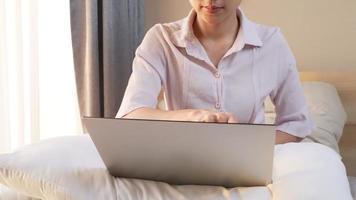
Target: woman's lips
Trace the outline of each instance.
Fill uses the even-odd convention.
[[[215,13],[222,9],[223,7],[216,6],[212,5],[207,5],[209,6],[201,6],[210,13]]]

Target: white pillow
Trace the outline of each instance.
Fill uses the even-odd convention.
[[[183,199],[228,200],[232,196],[239,196],[240,200],[249,199],[270,199],[270,193],[268,187],[259,187],[237,188],[227,189],[222,187],[212,186],[203,186],[193,185],[175,186],[160,182],[135,179],[115,178],[109,175],[92,142],[88,135],[80,136],[69,136],[51,139],[27,146],[13,153],[0,155],[0,183],[29,196],[41,199],[62,200],[101,200],[120,199],[124,200],[129,199],[155,200],[164,199]]]
[[[8,188],[0,184],[0,200],[38,200],[40,199],[35,199],[24,195],[14,190]]]
[[[344,126],[346,122],[347,116],[338,94],[336,89],[333,85],[323,82],[303,82],[302,85],[310,113],[315,124],[316,128],[303,142],[317,142],[328,146],[332,148],[338,152],[339,150],[338,146],[338,142],[342,135]],[[273,104],[268,97],[265,102],[265,119],[266,123],[274,123],[275,118],[276,116]]]
[[[157,200],[168,199],[185,199],[224,200],[232,199],[247,200],[268,200],[272,199],[270,191],[267,187],[227,188],[212,186],[206,186],[190,185],[176,186],[161,182],[149,181],[136,179],[114,178],[108,174],[91,140],[86,134],[82,136],[70,136],[43,141],[26,147],[12,154],[0,155],[0,183],[27,195],[42,199],[60,200],[123,199]],[[269,185],[273,190],[275,198],[289,196],[289,188],[300,187],[296,191],[306,188],[302,184],[304,179],[302,177],[306,174],[310,174],[315,177],[320,175],[314,171],[322,173],[332,173],[325,160],[333,160],[341,163],[340,158],[332,150],[321,145],[302,143],[291,143],[282,145],[277,145],[275,149],[274,168],[274,185]],[[319,189],[335,183],[336,179],[330,180],[326,177],[313,178],[320,183],[307,183],[308,192],[315,195],[323,190],[310,189],[316,184]],[[303,163],[312,161],[319,157],[317,168],[313,165],[304,167]],[[340,185],[331,188],[339,187],[341,194],[347,194],[346,187]],[[344,175],[337,169],[334,176],[340,179]],[[327,157],[324,152],[328,151],[332,152]],[[299,164],[295,164],[295,160],[301,160]],[[336,165],[342,167],[345,172],[343,165]],[[310,160],[304,160],[305,156]],[[298,174],[293,173],[298,170]]]
[[[69,137],[67,136],[43,141],[30,145],[18,150],[14,153],[4,154],[0,156],[0,183],[29,196],[41,199],[49,199],[53,200],[60,199],[88,199],[86,200],[95,199],[116,199],[114,180],[108,173],[95,148],[88,136],[75,136]]]
[[[302,84],[304,90],[310,111],[316,127],[312,134],[305,139],[304,142],[309,142],[313,141],[329,146],[339,153],[338,142],[342,135],[344,126],[347,120],[347,115],[340,99],[338,93],[336,89],[333,85],[323,82],[305,82]]]

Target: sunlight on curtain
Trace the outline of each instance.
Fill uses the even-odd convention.
[[[5,152],[13,150],[25,144],[29,144],[42,139],[65,135],[73,135],[82,133],[75,83],[74,71],[71,42],[69,1],[27,0],[0,0],[0,152]]]

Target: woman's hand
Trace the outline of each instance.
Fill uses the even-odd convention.
[[[217,112],[208,110],[198,109],[190,109],[186,110],[182,110],[181,113],[176,116],[182,116],[178,118],[185,120],[183,121],[188,121],[207,122],[226,123],[238,123],[238,119],[231,113],[227,112]]]
[[[225,112],[217,112],[209,110],[201,109],[188,109],[169,111],[164,111],[156,109],[148,108],[139,108],[127,114],[124,118],[148,119],[166,120],[183,121],[209,122],[224,123],[238,123],[238,119],[231,113]]]
[[[164,111],[156,109],[142,107],[144,108],[139,108],[127,114],[124,118],[145,119],[167,120],[182,121],[210,122],[223,123],[238,123],[238,119],[231,113],[225,112],[217,112],[209,110],[201,109],[189,109],[169,111]],[[275,144],[281,144],[291,142],[299,142],[303,139],[278,130],[277,130],[276,133]]]

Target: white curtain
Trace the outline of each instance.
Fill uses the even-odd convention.
[[[57,136],[81,134],[82,132],[75,83],[71,41],[69,0],[0,0],[0,153],[11,151],[25,144],[29,144],[43,139]]]

